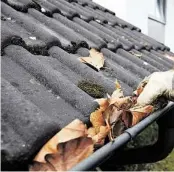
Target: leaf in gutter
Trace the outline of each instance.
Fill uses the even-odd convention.
[[[62,129],[62,130],[55,135],[44,145],[36,156],[35,155],[34,161],[42,162],[45,163],[45,155],[53,153],[55,153],[59,150],[57,150],[57,145],[60,143],[66,142],[70,140],[84,136],[88,135],[87,134],[87,129],[85,124],[83,124],[83,122],[78,119],[76,119],[73,121]]]
[[[117,135],[118,137],[118,133],[121,133],[119,132],[118,131],[120,127],[120,131],[121,129],[121,127],[119,122],[121,118],[121,116],[123,112],[123,110],[118,110],[118,108],[112,105],[112,113],[110,115],[109,122],[111,129],[109,135],[108,135],[110,140],[112,141]]]
[[[113,107],[112,114],[110,115],[110,119],[109,123],[112,125],[114,123],[118,121],[123,112],[123,110],[118,110],[118,108],[114,106]]]
[[[110,105],[114,105],[115,106],[119,109],[124,109],[124,110],[128,109],[133,105],[133,101],[132,101],[131,97],[127,96],[128,97],[118,98],[111,98],[109,101]]]
[[[153,112],[154,108],[152,105],[146,105],[148,106],[140,107],[134,107],[130,109],[130,111],[132,115],[132,126],[136,125],[137,123],[145,117],[149,115],[149,114]]]
[[[125,129],[125,127],[124,122],[120,119],[122,118],[118,118],[118,120],[115,120],[117,121],[113,123],[111,129],[111,137],[108,138],[111,140],[112,140],[123,133]]]
[[[105,139],[107,136],[110,130],[110,127],[104,126],[100,126],[99,131],[97,134],[94,127],[90,127],[88,130],[88,137],[91,137],[95,146],[102,146],[104,143]]]
[[[95,101],[99,104],[100,108],[99,108],[102,112],[106,110],[106,109],[109,105],[108,99],[104,98],[100,98],[102,99],[96,99]]]
[[[121,117],[121,118],[124,123],[126,127],[127,128],[131,127],[132,123],[132,116],[130,112],[124,111],[123,112],[123,113]]]
[[[49,154],[47,154],[45,158],[46,162],[45,164],[43,163],[38,162],[34,163],[32,167],[31,166],[30,171],[66,171],[70,169],[81,161],[86,158],[93,153],[94,145],[92,139],[87,137],[80,137],[75,139],[74,139],[67,142],[61,143],[57,145],[57,153]]]
[[[110,127],[106,126],[101,126],[98,133],[94,136],[93,135],[92,139],[95,145],[100,146],[102,146],[104,143],[105,139],[109,133],[110,131]]]
[[[101,67],[102,68],[104,65],[104,58],[103,54],[97,51],[93,48],[88,52],[90,52],[90,56],[88,57],[82,57],[78,59],[83,63],[86,63],[91,65],[99,71]]]
[[[88,137],[92,137],[96,135],[96,132],[94,127],[90,127],[88,130]]]
[[[90,121],[95,129],[95,130],[97,134],[100,130],[100,127],[103,126],[105,126],[105,123],[102,112],[99,108],[98,110],[97,110],[92,113],[91,113],[90,117]]]
[[[154,111],[154,107],[152,105],[148,105],[143,107],[139,106],[136,106],[132,108],[127,111],[126,110],[122,116],[122,119],[124,122],[126,126],[126,127],[130,127],[135,125],[139,122],[145,117],[146,117],[151,113]]]
[[[33,171],[33,172],[36,171],[55,171],[55,169],[51,164],[47,163],[45,163],[34,161],[32,165],[30,165],[29,170],[30,172]]]
[[[109,139],[112,141],[115,137],[113,136],[117,135],[113,130],[115,125],[120,118],[122,114],[123,110],[118,110],[118,108],[113,105],[110,105],[105,111],[104,113],[103,111],[103,116],[105,120],[107,127],[110,128],[109,135],[108,133]]]

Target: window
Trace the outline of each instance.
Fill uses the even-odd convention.
[[[165,34],[165,30],[166,14],[166,0],[152,0],[150,6],[149,5],[150,11],[150,13],[148,19],[148,35],[153,38],[160,42],[164,43]]]
[[[165,22],[166,14],[166,0],[156,0],[155,9],[155,17],[159,20],[163,22]]]
[[[152,0],[149,8],[150,8],[150,11],[149,18],[165,23],[166,19],[166,0]]]

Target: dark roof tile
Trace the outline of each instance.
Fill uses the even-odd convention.
[[[102,47],[106,47],[107,45],[106,43],[102,38],[95,34],[91,32],[86,28],[72,21],[61,15],[56,13],[56,14],[53,15],[54,18],[58,21],[59,21],[65,25],[69,28],[73,29],[76,33],[78,33],[84,37],[89,40],[89,41],[87,41],[90,47],[100,48],[99,49]],[[91,43],[89,42],[90,41],[91,41]]]
[[[134,47],[133,43],[130,42],[124,38],[119,36],[110,30],[111,29],[106,28],[102,25],[94,21],[92,21],[88,22],[92,25],[96,28],[97,28],[104,33],[111,37],[113,39],[110,39],[110,42],[115,42],[113,41],[117,42],[120,42],[125,50],[129,50],[133,48]]]
[[[32,35],[31,33],[27,31],[22,27],[20,25],[16,24],[16,22],[12,20],[1,21],[2,25],[1,29],[2,31],[2,37],[1,41],[2,45],[2,51],[7,46],[11,44],[21,45],[22,46],[34,54],[41,54],[46,55],[47,53],[47,47],[45,43]],[[20,29],[20,33],[19,31]]]
[[[27,12],[28,8],[34,8],[38,9],[38,5],[31,0],[1,0],[6,3],[15,9],[22,12]]]
[[[163,57],[164,58],[162,58],[148,51],[144,50],[142,50],[143,53],[155,60],[164,65],[168,68],[172,68],[174,63],[174,62],[170,63],[166,61],[169,60]]]
[[[110,43],[114,46],[113,49],[117,49],[119,47],[123,45],[117,40],[112,37],[98,28],[96,28],[96,27],[91,24],[93,23],[88,23],[84,21],[83,20],[76,17],[72,19],[74,20],[73,21],[84,27],[86,29],[90,31],[90,32],[95,34],[102,38],[105,42]],[[126,46],[125,48],[127,48]]]
[[[163,54],[162,54],[157,51],[151,50],[150,52],[158,57],[164,61],[168,63],[168,65],[172,68],[174,65],[174,61],[167,58],[168,59],[165,58]]]
[[[148,63],[152,65],[156,68],[158,69],[156,70],[163,71],[164,71],[168,69],[168,68],[157,60],[154,59],[148,56],[141,52],[134,49],[132,50],[130,51],[132,51],[136,54],[140,55],[140,57],[139,58]]]
[[[46,43],[48,47],[53,45],[57,45],[61,46],[60,40],[58,38],[57,34],[53,31],[51,30],[43,24],[38,21],[32,17],[30,15],[15,11],[15,10],[3,3],[1,3],[2,9],[3,10],[1,10],[3,14],[10,17],[15,20],[16,23],[25,29],[29,32],[34,36],[42,40]],[[67,45],[70,41],[67,40]]]
[[[80,4],[84,6],[86,6],[86,5],[95,9],[99,9],[105,12],[107,12],[113,15],[115,15],[115,13],[106,8],[105,8],[102,6],[90,0],[78,0],[73,2],[78,2]]]
[[[57,6],[59,10],[60,10],[62,14],[70,18],[72,18],[77,15],[81,17],[79,18],[81,18],[86,21],[89,21],[93,19],[93,16],[89,13],[88,13],[82,9],[84,9],[84,7],[79,8],[76,6],[63,0],[56,1],[54,0],[48,0],[48,1]],[[68,12],[68,14],[65,13]]]
[[[142,60],[139,58],[138,58],[130,53],[122,49],[118,49],[117,52],[119,54],[133,62],[135,64],[139,66],[141,66],[142,70],[141,70],[142,72],[143,68],[147,71],[143,73],[146,75],[149,75],[150,73],[155,72],[158,70],[155,68],[150,64],[146,63]]]
[[[29,158],[33,157],[33,155],[37,152],[39,147],[51,136],[55,134],[55,130],[58,130],[58,126],[55,119],[50,118],[35,105],[29,101],[25,99],[24,95],[21,93],[6,80],[2,78],[2,106],[2,123],[6,123],[6,127],[7,126],[11,127],[7,129],[3,128],[2,146],[3,152],[2,150],[3,156],[3,161],[8,169],[15,170],[13,166],[21,165],[26,164]],[[13,142],[13,140],[17,140],[18,139],[23,141],[19,144],[15,143],[18,141]],[[9,136],[11,142],[7,142]],[[10,146],[10,149],[6,149]],[[18,170],[20,167],[18,166]]]
[[[12,28],[7,26],[4,21],[1,21],[2,26],[1,27],[1,31],[2,29],[1,34],[2,34],[1,38],[2,50],[7,46],[11,44],[23,45],[25,44],[21,37],[20,38],[19,34],[16,33]]]
[[[41,13],[34,9],[29,9],[28,12],[29,14],[42,23],[44,23],[44,25],[55,32],[56,32],[58,38],[61,43],[61,45],[65,50],[66,48],[71,50],[71,47],[73,52],[73,48],[80,46],[88,47],[87,43],[84,43],[88,40],[83,37],[77,33],[75,33],[72,29],[67,27],[63,24],[57,20],[53,19],[55,18],[50,18]]]
[[[29,73],[21,66],[12,60],[7,56],[3,56],[2,59],[2,77],[6,79],[11,85],[17,89],[24,95],[26,99],[30,101],[38,107],[50,117],[58,120],[57,126],[62,127],[73,120],[75,118],[85,119],[83,115],[76,109],[74,108],[63,99],[57,94],[54,94],[54,93],[51,88],[47,88],[43,85],[34,77]],[[51,58],[49,58],[45,56],[36,56],[42,58],[50,62],[51,60],[54,62],[58,60]],[[58,62],[55,63],[59,66]],[[72,113],[74,115],[69,115]],[[66,117],[66,120],[62,120],[65,119]]]
[[[138,77],[143,78],[149,74],[147,71],[141,68],[141,73],[139,72],[140,68],[140,67],[127,58],[128,55],[129,57],[129,55],[124,53],[124,50],[122,54],[121,52],[121,48],[120,51],[118,49],[118,54],[116,54],[106,49],[102,49],[101,51],[103,52],[105,56],[111,59],[121,66],[125,69],[131,71],[135,77],[135,75],[138,75]]]
[[[33,2],[35,2],[39,7],[39,11],[45,14],[46,15],[51,17],[53,13],[61,13],[61,11],[53,4],[47,1],[39,0],[33,0]]]
[[[90,108],[93,108],[95,104],[93,101],[93,99],[71,82],[64,76],[58,71],[52,68],[49,64],[41,63],[39,59],[32,55],[24,49],[20,47],[16,46],[8,46],[5,50],[7,55],[12,59],[21,65],[30,73],[38,79],[41,83],[50,88],[56,93],[58,94],[66,100],[73,106],[81,110],[84,114],[89,114]],[[83,101],[84,102],[86,103],[84,105]],[[73,97],[70,95],[74,95]]]
[[[136,36],[134,37],[138,37],[138,38],[143,40],[147,42],[148,44],[146,45],[150,45],[149,44],[153,46],[151,47],[155,50],[159,50],[157,49],[164,50],[169,48],[167,47],[153,39],[154,38],[148,37],[149,36],[142,34],[144,33],[138,32],[135,30],[134,31],[133,29],[132,34]]]
[[[122,29],[121,31],[115,27],[113,27],[107,24],[104,25],[104,26],[111,30],[120,37],[127,40],[135,45],[135,48],[138,50],[142,50],[140,49],[147,48],[143,45],[144,44],[138,41],[134,38],[132,37],[128,34],[122,31],[125,29],[123,29],[118,26],[121,30]]]

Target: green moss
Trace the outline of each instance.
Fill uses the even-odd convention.
[[[153,166],[152,170],[157,171],[174,171],[174,149],[169,156],[163,160],[153,164]]]
[[[104,97],[105,92],[106,93],[103,87],[97,84],[91,83],[93,82],[86,81],[82,81],[78,83],[78,87],[84,91],[91,96],[95,98],[100,98]]]

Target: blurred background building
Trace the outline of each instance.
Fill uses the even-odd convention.
[[[142,32],[161,42],[170,47],[172,52],[174,52],[174,0],[93,0],[93,1],[98,3],[103,6],[115,12],[117,16],[138,27],[142,30]]]

